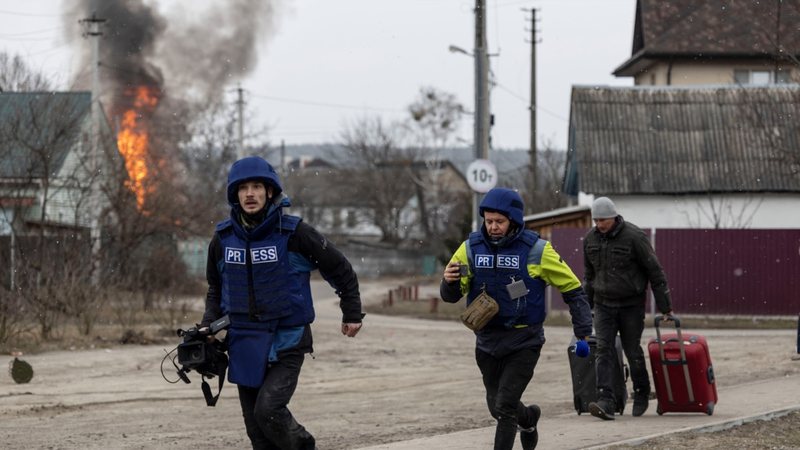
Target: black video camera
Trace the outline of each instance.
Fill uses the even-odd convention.
[[[208,336],[215,335],[220,331],[229,327],[230,323],[229,317],[226,315],[210,324],[208,332],[201,332],[196,326],[187,330],[177,329],[178,336],[183,337],[183,342],[177,346],[177,356],[178,362],[182,367],[178,370],[178,374],[185,383],[191,383],[185,373],[193,370],[208,378],[216,376],[224,376],[224,372],[227,368],[228,359],[225,353],[226,349],[225,342],[218,340],[208,342]]]

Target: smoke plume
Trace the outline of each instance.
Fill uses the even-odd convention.
[[[147,2],[143,0],[68,0],[64,3],[68,34],[73,38],[81,35],[74,17],[88,18],[93,15],[105,20],[99,45],[101,99],[110,109],[112,115],[127,109],[132,101],[131,90],[145,85],[160,97],[207,104],[221,100],[226,88],[250,73],[256,66],[258,45],[261,37],[272,34],[278,7],[278,1],[262,0],[230,0],[219,2],[184,1],[169,3],[169,10],[163,11],[155,7],[163,6],[165,2]],[[80,40],[84,68],[92,68],[89,40]],[[90,89],[91,72],[85,70],[76,76],[76,85]]]

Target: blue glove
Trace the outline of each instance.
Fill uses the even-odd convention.
[[[588,356],[590,352],[590,348],[588,343],[585,340],[581,339],[576,342],[575,352],[577,356],[583,358]]]

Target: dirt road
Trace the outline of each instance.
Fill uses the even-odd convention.
[[[315,282],[317,320],[314,325],[315,355],[306,359],[297,392],[290,407],[301,422],[317,437],[319,449],[349,449],[472,428],[488,426],[493,423],[485,408],[481,382],[473,358],[474,338],[466,328],[456,323],[371,315],[366,318],[364,328],[356,339],[347,339],[339,334],[340,315],[334,293],[325,283]],[[165,346],[123,346],[89,351],[59,351],[24,357],[36,370],[32,383],[17,386],[5,372],[0,372],[0,446],[9,449],[47,448],[52,449],[94,448],[99,449],[248,448],[235,386],[226,384],[217,407],[206,408],[196,373],[191,384],[169,384],[162,379],[159,369]],[[789,360],[796,341],[795,330],[697,330],[707,335],[719,384],[724,386],[800,372],[800,364]],[[571,383],[565,351],[572,331],[568,328],[550,327],[545,331],[548,339],[531,385],[522,400],[539,403],[546,413],[567,413],[572,409]],[[391,286],[367,281],[362,284],[362,296],[368,301],[379,301],[379,296]],[[11,357],[0,357],[0,367],[6,367]],[[652,328],[647,330],[644,337],[654,336]],[[168,369],[167,376],[175,380],[174,372]]]

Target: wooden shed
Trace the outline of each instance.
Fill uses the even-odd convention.
[[[530,215],[524,217],[525,227],[539,233],[544,239],[551,240],[552,236],[552,230],[555,228],[575,228],[586,229],[591,228],[592,223],[590,207],[586,205],[580,205],[567,207]]]

